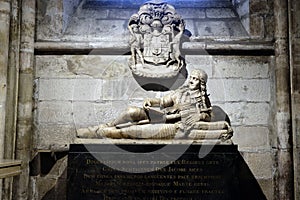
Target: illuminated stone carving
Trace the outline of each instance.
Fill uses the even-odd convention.
[[[129,20],[128,27],[130,34],[131,57],[129,60],[129,66],[134,74],[142,77],[159,78],[173,77],[176,76],[185,63],[180,51],[181,39],[185,30],[185,24],[183,20],[176,12],[174,7],[164,2],[150,1],[141,6],[138,13],[132,15]]]
[[[80,129],[76,132],[78,137],[87,138],[96,138],[133,139],[195,139],[199,140],[210,139],[215,139],[223,141],[228,140],[232,137],[233,132],[227,115],[223,114],[224,118],[222,120],[218,120],[217,107],[212,107],[206,90],[207,74],[202,70],[194,70],[190,76],[187,84],[165,96],[161,98],[144,99],[143,108],[135,107],[130,107],[116,119],[109,123],[92,127]]]

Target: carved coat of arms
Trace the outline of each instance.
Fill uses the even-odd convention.
[[[150,1],[141,6],[138,12],[132,15],[129,20],[128,27],[130,34],[130,38],[131,56],[129,64],[134,74],[146,77],[172,77],[177,75],[180,70],[184,65],[184,61],[180,51],[181,38],[185,29],[185,25],[183,20],[180,15],[177,14],[174,7],[164,2],[158,2]]]

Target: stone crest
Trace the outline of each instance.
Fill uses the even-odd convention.
[[[159,78],[164,78],[176,76],[185,63],[180,51],[181,39],[185,28],[185,24],[181,16],[177,14],[174,7],[164,2],[150,1],[140,7],[139,11],[131,16],[129,20],[128,27],[130,34],[130,39],[131,57],[129,61],[129,66],[134,74],[142,77]]]

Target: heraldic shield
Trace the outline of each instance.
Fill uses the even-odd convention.
[[[176,12],[174,7],[164,2],[150,1],[142,5],[137,13],[132,15],[129,20],[128,27],[130,34],[130,44],[131,56],[129,60],[129,66],[133,74],[140,77],[157,78],[170,78],[175,77],[184,66],[185,64],[184,59],[181,54],[181,39],[185,30],[185,24],[183,19]]]

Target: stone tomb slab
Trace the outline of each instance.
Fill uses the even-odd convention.
[[[152,200],[175,199],[173,200],[188,199],[210,200],[259,199],[265,199],[265,198],[252,174],[243,161],[238,151],[236,145],[205,145],[193,144],[189,145],[183,144],[171,144],[167,145],[155,144],[123,144],[119,145],[107,144],[71,144],[68,161],[68,200],[119,199],[131,199]]]

